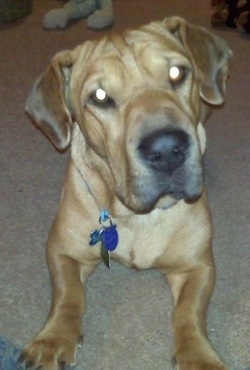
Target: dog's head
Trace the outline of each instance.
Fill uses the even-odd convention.
[[[27,112],[51,140],[58,149],[63,150],[70,144],[73,130],[72,149],[73,159],[80,156],[93,167],[98,167],[98,171],[109,177],[108,186],[126,206],[136,212],[147,212],[156,207],[167,207],[180,199],[193,200],[199,197],[203,189],[202,158],[206,143],[205,134],[202,122],[209,107],[223,104],[231,52],[224,41],[202,28],[188,24],[180,17],[167,18],[162,22],[154,22],[137,30],[130,30],[121,35],[114,34],[96,41],[89,41],[71,51],[65,51],[55,56],[50,67],[37,81],[27,102]]]

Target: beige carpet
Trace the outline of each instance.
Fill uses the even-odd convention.
[[[50,302],[50,291],[49,278],[44,256],[44,245],[59,199],[67,155],[59,155],[48,141],[30,123],[24,112],[25,99],[35,79],[45,68],[54,54],[62,49],[70,48],[102,32],[87,30],[85,19],[73,24],[64,31],[45,31],[42,27],[42,15],[51,8],[62,5],[58,0],[35,0],[32,15],[0,28],[0,229],[0,333],[21,347],[38,331],[46,317]],[[234,52],[234,64],[228,87],[228,98],[224,109],[215,112],[208,126],[207,179],[215,227],[214,250],[217,262],[217,285],[210,307],[208,321],[209,334],[214,345],[231,370],[243,370],[250,366],[250,258],[249,254],[250,234],[250,198],[249,194],[250,174],[250,124],[249,120],[250,54],[250,38],[230,29],[215,31],[227,40]],[[111,272],[102,265],[89,280],[87,287],[88,310],[84,318],[85,344],[79,353],[77,370],[171,370],[170,360],[172,349],[171,327],[172,301],[163,277],[155,271],[137,273],[115,263]],[[115,30],[121,30],[169,15],[181,15],[196,23],[210,27],[210,0],[114,0],[115,12]]]

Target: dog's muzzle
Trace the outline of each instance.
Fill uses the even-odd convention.
[[[157,207],[167,208],[182,199],[188,202],[193,202],[199,198],[203,190],[202,152],[194,115],[190,114],[180,102],[176,96],[170,92],[156,89],[139,95],[133,102],[132,107],[128,113],[126,122],[127,132],[125,148],[127,158],[128,170],[126,187],[121,186],[118,193],[125,204],[136,212],[148,212]]]
[[[183,199],[189,203],[194,202],[201,196],[203,189],[203,180],[202,157],[197,139],[181,128],[168,127],[154,130],[140,139],[137,148],[137,163],[135,175],[131,177],[130,188],[129,194],[133,196],[127,197],[127,205],[135,211],[144,213],[150,211],[154,208],[167,208],[171,206],[179,200]]]
[[[138,195],[143,193],[143,201],[144,205],[151,206],[159,201],[159,199],[167,196],[177,200],[184,199],[188,202],[193,202],[198,199],[201,194],[203,186],[203,177],[201,159],[196,150],[195,145],[192,139],[184,130],[175,128],[166,128],[157,130],[142,138],[139,144],[138,149],[142,163],[147,168],[147,172],[137,184],[139,190]],[[169,206],[167,201],[166,207]]]

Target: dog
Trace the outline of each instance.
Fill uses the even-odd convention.
[[[64,51],[56,55],[48,68],[36,82],[26,104],[26,111],[39,129],[45,133],[59,151],[72,147],[58,212],[49,234],[47,245],[47,261],[51,277],[53,292],[51,309],[46,323],[37,335],[23,350],[20,361],[28,368],[59,369],[61,365],[74,364],[76,360],[76,350],[83,337],[81,324],[85,306],[84,283],[102,259],[109,268],[112,259],[139,270],[151,268],[157,269],[165,275],[172,292],[174,303],[173,326],[175,349],[174,355],[176,368],[183,370],[222,370],[227,368],[211,346],[206,329],[206,312],[215,282],[215,267],[211,243],[212,231],[210,212],[204,183],[203,158],[206,146],[206,135],[203,125],[211,113],[212,108],[223,104],[232,53],[225,41],[204,28],[190,24],[180,17],[169,17],[120,34],[113,33],[94,41],[88,41],[71,51]]]

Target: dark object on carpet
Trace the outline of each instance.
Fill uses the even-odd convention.
[[[20,355],[20,351],[22,351],[17,347],[16,347],[10,342],[4,338],[5,337],[0,336],[0,370],[22,370],[25,368],[24,367],[17,364],[17,361]]]
[[[21,352],[21,349],[15,346],[9,341],[5,338],[1,336],[0,337],[0,370],[23,370],[26,368],[25,367],[17,363],[19,357]],[[72,370],[75,368],[73,367],[68,367],[64,370]]]
[[[247,33],[250,33],[250,0],[212,0],[212,7],[214,8],[214,12],[211,19],[211,22],[214,27],[219,27],[217,26],[225,25],[232,28],[237,28]]]
[[[32,8],[32,0],[4,0],[0,2],[0,22],[8,22],[16,20],[23,17],[27,15],[31,12]]]

